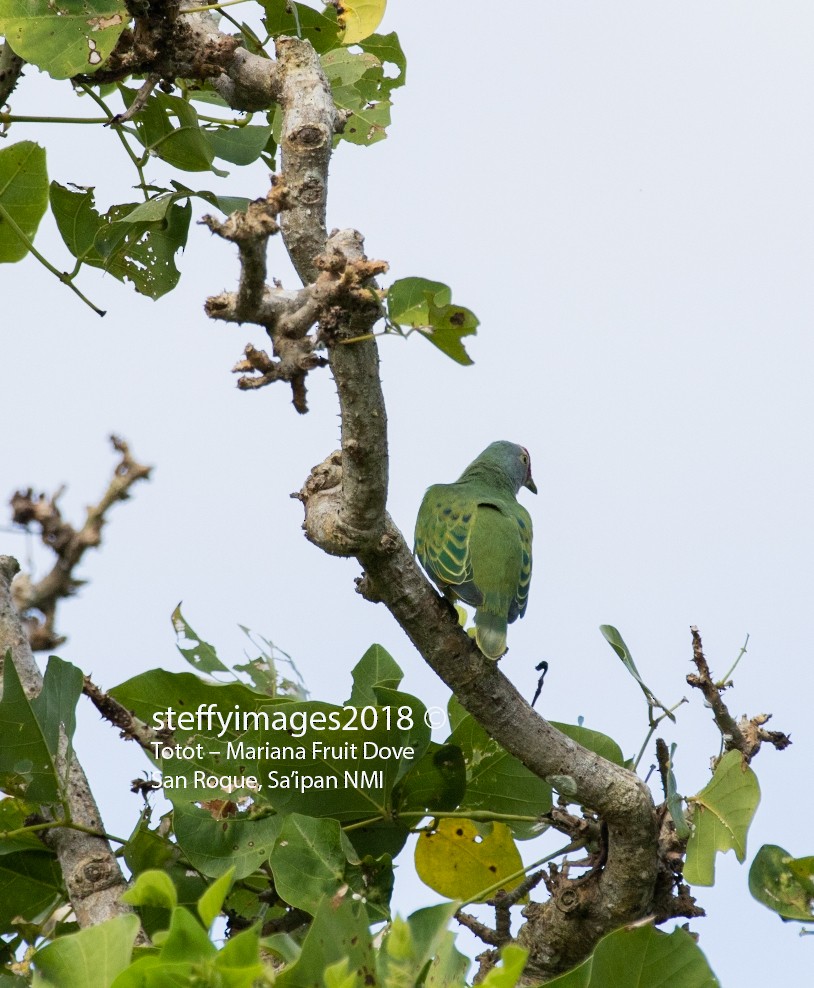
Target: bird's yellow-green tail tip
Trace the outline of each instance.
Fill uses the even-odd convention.
[[[506,651],[507,621],[505,617],[478,609],[475,618],[476,632],[475,636],[478,646],[486,657],[495,660],[499,659]]]

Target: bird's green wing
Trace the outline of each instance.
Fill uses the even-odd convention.
[[[473,576],[470,549],[470,541],[476,504],[471,498],[455,489],[456,485],[434,485],[427,490],[418,513],[415,534],[415,552],[424,568],[443,589],[452,588],[456,596],[475,607],[481,603],[481,594],[472,581]]]
[[[508,619],[510,623],[524,615],[527,606],[532,570],[532,540],[533,534],[531,517],[526,509],[519,502],[516,506],[515,515],[520,535],[522,551],[520,575],[514,600],[510,608]]]

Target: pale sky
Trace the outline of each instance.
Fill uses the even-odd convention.
[[[641,695],[597,630],[603,622],[620,628],[646,681],[666,703],[690,697],[664,738],[677,741],[676,776],[684,794],[702,789],[720,740],[698,695],[689,696],[690,624],[699,625],[714,673],[726,672],[748,633],[751,641],[727,699],[734,714],[773,712],[771,727],[793,735],[789,751],[764,750],[754,762],[763,795],[742,867],[731,853],[717,860],[718,886],[695,891],[709,918],[691,923],[722,984],[801,984],[811,969],[812,942],[750,897],[747,868],[762,843],[780,844],[795,856],[811,855],[811,653],[814,307],[814,10],[809,3],[520,3],[506,9],[461,0],[393,2],[381,30],[397,30],[408,57],[408,85],[396,93],[390,138],[368,150],[342,145],[333,159],[328,224],[361,229],[370,255],[389,260],[392,279],[416,274],[445,282],[482,320],[468,369],[455,365],[419,338],[381,340],[382,372],[391,429],[391,512],[409,539],[425,486],[453,479],[489,441],[506,438],[528,446],[540,495],[520,494],[535,524],[535,568],[527,617],[511,627],[503,671],[530,697],[540,658],[552,665],[539,706],[544,716],[605,731],[635,755],[648,729]],[[349,670],[372,641],[383,643],[407,672],[404,687],[435,704],[448,696],[386,612],[354,594],[355,563],[326,557],[302,538],[300,504],[287,497],[339,442],[334,389],[325,370],[309,377],[310,415],[299,418],[283,385],[243,395],[228,372],[247,342],[264,345],[260,331],[208,322],[201,308],[206,296],[235,285],[235,251],[194,225],[176,292],[156,303],[89,269],[79,284],[109,314],[101,321],[32,259],[0,269],[4,314],[0,366],[7,417],[0,440],[1,488],[71,486],[62,503],[72,519],[102,491],[113,461],[104,437],[116,430],[156,469],[154,481],[113,513],[103,548],[80,571],[91,583],[60,612],[68,643],[60,652],[106,688],[152,667],[187,669],[175,649],[169,614],[181,599],[189,622],[231,661],[242,661],[244,623],[292,654],[316,697],[339,702],[349,694]],[[19,124],[10,137],[46,143],[50,178],[96,187],[100,204],[135,198],[129,165],[110,131]],[[111,832],[127,836],[140,808],[127,787],[147,761],[83,701],[77,745]],[[29,68],[12,104],[16,113],[97,113]],[[224,180],[182,174],[185,184],[256,197],[268,188],[264,168],[256,165]],[[406,855],[398,871],[394,907],[405,913],[438,898],[415,882],[399,887],[411,865]],[[71,265],[51,222],[45,222],[35,243],[59,268]],[[292,288],[294,278],[277,242],[268,269]],[[0,550],[26,558],[26,540],[0,531]]]

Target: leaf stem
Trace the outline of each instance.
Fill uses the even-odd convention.
[[[28,834],[32,834],[58,828],[69,829],[84,833],[123,845],[127,844],[127,840],[113,835],[81,824],[75,823],[68,819],[52,821],[46,821],[0,832],[0,839],[10,839]]]
[[[193,7],[179,8],[178,14],[194,14],[211,10],[218,10],[226,7],[248,2],[248,0],[222,0],[224,2]]]
[[[146,181],[143,169],[143,160],[135,155],[128,142],[125,136],[123,128],[115,127],[113,129],[119,138],[128,156],[136,169],[139,176],[140,182],[139,186],[144,194],[145,200],[149,200],[149,195],[146,188]],[[111,112],[105,101],[86,84],[81,84],[81,89],[108,114],[107,123],[113,120],[116,115]]]
[[[72,276],[65,272],[61,272],[53,265],[36,249],[28,236],[19,226],[1,203],[0,206],[0,217],[26,246],[28,251],[50,272],[56,276],[58,280],[68,287],[87,305],[100,317],[105,315],[106,311],[99,308],[93,303],[73,284]]]
[[[35,115],[19,115],[11,113],[0,113],[0,125],[16,123],[44,123],[67,124],[87,124],[102,125],[108,122],[108,118],[68,117],[39,116]]]
[[[463,902],[459,908],[463,908],[468,905],[482,902],[488,895],[501,888],[505,888],[508,883],[514,881],[533,869],[539,867],[555,858],[586,846],[584,841],[573,841],[564,847],[542,858],[503,878],[480,892],[475,896]]]
[[[639,764],[652,737],[662,720],[668,717],[672,720],[675,720],[671,713],[684,703],[688,702],[686,697],[684,697],[669,709],[663,708],[664,712],[654,721],[652,719],[653,706],[649,705],[650,718],[650,727],[639,752],[634,762],[634,769],[638,768]]]
[[[497,813],[486,810],[470,810],[444,811],[423,810],[419,811],[407,811],[398,813],[398,819],[449,818],[456,818],[487,822],[502,821],[511,822],[534,823],[540,822],[539,816],[518,815],[503,813]],[[375,817],[349,824],[343,827],[344,832],[348,832],[370,826],[380,822],[384,819],[383,814]]]
[[[746,653],[750,635],[747,633],[744,643],[740,650],[740,651],[733,664],[724,676],[715,684],[720,688],[728,682],[732,674],[742,658]]]

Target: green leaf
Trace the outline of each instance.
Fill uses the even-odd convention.
[[[151,831],[149,827],[149,818],[145,814],[124,849],[125,861],[136,879],[143,874],[148,875],[148,882],[138,894],[145,900],[139,904],[139,914],[143,927],[149,936],[166,929],[170,921],[170,912],[175,904],[194,910],[208,886],[202,876],[191,870],[189,862],[181,857],[179,846],[160,834],[158,830],[170,832],[164,820],[157,830]],[[163,875],[163,879],[153,879],[156,873]]]
[[[461,341],[463,337],[475,335],[480,322],[472,311],[464,307],[451,304],[439,307],[430,301],[429,306],[429,327],[419,327],[419,331],[435,346],[458,363],[465,366],[474,363],[468,355]]]
[[[416,326],[424,324],[428,317],[428,300],[430,299],[437,305],[445,305],[451,303],[451,289],[446,284],[417,277],[410,277],[396,280],[388,289],[387,296],[388,313],[391,320],[399,325]]]
[[[264,980],[265,968],[260,959],[260,940],[258,928],[254,927],[243,931],[229,938],[215,957],[213,966],[221,976],[224,988],[253,988]]]
[[[433,744],[426,753],[407,774],[399,785],[396,797],[400,814],[409,811],[447,811],[455,809],[463,800],[466,789],[466,764],[463,753],[457,745],[451,744],[443,745]]]
[[[223,984],[207,977],[212,971],[216,949],[209,939],[205,930],[186,908],[177,907],[171,912],[169,929],[153,937],[155,943],[160,944],[159,949],[146,954],[142,953],[129,967],[118,976],[110,988],[142,988],[146,985],[163,988],[171,986],[195,984],[194,978],[204,984]]]
[[[138,917],[131,914],[116,917],[71,935],[60,937],[36,952],[33,961],[36,973],[33,984],[38,988],[62,988],[69,985],[80,985],[84,988],[110,988],[117,975],[128,967],[139,926]]]
[[[48,661],[41,691],[30,703],[50,750],[55,757],[60,747],[60,741],[63,734],[68,743],[68,747],[65,757],[69,761],[72,751],[72,741],[76,725],[76,706],[82,691],[84,680],[81,670],[71,664],[52,655]]]
[[[180,97],[159,92],[149,96],[143,108],[136,113],[133,119],[137,136],[147,151],[157,156],[177,168],[187,171],[212,171],[219,175],[226,174],[213,167],[214,152],[205,134],[200,128],[197,112],[190,102]],[[125,105],[129,108],[137,96],[137,91],[120,85],[120,91]]]
[[[386,129],[391,122],[390,109],[392,104],[388,101],[381,101],[352,113],[339,137],[353,144],[367,146],[375,143],[386,138]]]
[[[403,672],[391,655],[380,644],[372,644],[352,670],[353,687],[348,704],[358,706],[376,703],[375,688],[381,686],[397,690],[403,678]]]
[[[641,927],[623,928],[604,937],[589,958],[573,970],[546,983],[547,988],[607,988],[612,985],[627,988],[664,988],[669,985],[679,985],[683,988],[719,988],[719,982],[711,970],[705,956],[691,935],[679,927],[668,935],[656,930],[649,924]]]
[[[28,252],[28,246],[10,226],[8,218],[18,227],[29,241],[33,240],[48,203],[48,182],[44,149],[30,141],[23,141],[0,150],[0,263],[5,262],[13,263],[25,257]]]
[[[453,693],[449,699],[447,706],[447,713],[451,730],[453,731],[470,715],[457,699]],[[464,627],[467,617],[466,612],[456,607],[460,619],[462,614],[464,614],[460,622]]]
[[[188,663],[201,672],[207,673],[220,672],[229,672],[229,668],[220,661],[213,646],[199,637],[186,621],[181,612],[181,603],[172,612],[171,620],[177,637],[176,646]],[[185,646],[180,643],[183,639],[189,644]]]
[[[201,199],[228,215],[236,211],[245,212],[251,200],[245,197],[220,196],[206,190],[192,191],[176,180],[171,180],[171,184],[179,193],[178,198],[185,196],[193,196]]]
[[[293,756],[265,764],[261,772],[266,781],[256,797],[257,804],[268,803],[280,812],[298,812],[320,817],[330,816],[344,822],[378,817],[389,819],[393,787],[425,751],[429,743],[429,729],[424,722],[424,707],[415,697],[378,687],[379,705],[336,707],[318,702],[294,703],[289,709],[336,724],[327,736],[324,730],[306,732],[299,741]]]
[[[327,967],[323,974],[325,988],[356,988],[359,983],[356,973],[350,970],[350,966],[347,957]]]
[[[175,962],[186,964],[196,959],[209,957],[216,952],[215,946],[211,943],[205,930],[187,909],[178,907],[173,912],[170,926],[166,938],[161,946],[161,959],[164,963]]]
[[[7,741],[0,748],[0,788],[9,794],[24,797],[29,803],[50,804],[60,800],[60,780],[57,773],[57,755],[60,743],[60,734],[63,730],[69,743],[67,754],[63,761],[66,772],[70,762],[70,742],[75,725],[75,707],[81,692],[83,679],[81,671],[53,656],[49,661],[40,695],[29,701],[23,689],[9,650],[4,663],[2,700],[0,704],[0,733]]]
[[[371,921],[389,919],[389,901],[392,890],[392,863],[388,854],[376,861],[368,858],[361,862],[337,821],[290,814],[285,819],[271,855],[270,861],[276,891],[284,901],[314,915],[324,897],[332,898],[345,894],[348,888],[366,905]]]
[[[384,84],[387,88],[384,95],[388,95],[391,90],[406,84],[406,57],[403,51],[396,33],[392,32],[386,35],[373,34],[360,42],[359,47],[364,51],[375,56],[383,66],[388,63],[396,66],[397,72],[394,77],[386,76]]]
[[[275,988],[311,988],[322,985],[322,972],[329,967],[347,957],[349,972],[354,972],[361,983],[370,984],[370,975],[375,967],[367,913],[362,904],[346,897],[338,900],[327,898],[322,901],[302,944],[302,951],[297,960],[276,975]]]
[[[529,952],[515,944],[508,944],[501,949],[501,965],[491,969],[481,983],[481,988],[513,988],[518,982],[523,971]]]
[[[183,206],[173,203],[165,210],[164,218],[153,222],[134,221],[132,215],[142,204],[122,204],[114,206],[103,216],[95,210],[93,189],[70,190],[53,181],[50,192],[52,210],[61,235],[72,254],[84,263],[103,269],[121,281],[130,281],[138,292],[155,299],[173,289],[181,276],[174,262],[174,254],[185,246],[191,215],[191,207],[188,202]],[[159,201],[150,205],[144,204],[148,211],[164,211],[164,201]]]
[[[365,52],[353,53],[344,48],[338,48],[326,52],[320,59],[323,69],[331,85],[335,103],[341,108],[356,110],[360,109],[368,102],[377,98],[378,84],[382,78],[382,68],[379,59],[374,55]]]
[[[448,925],[460,905],[455,901],[417,910],[405,921],[399,917],[395,917],[378,956],[378,970],[380,983],[387,985],[422,984],[422,973],[431,968],[432,959],[448,950],[449,934]]]
[[[620,746],[613,739],[602,733],[577,725],[570,725],[552,721],[551,725],[570,738],[589,750],[594,752],[609,761],[620,766],[624,766],[625,762]]]
[[[321,900],[336,893],[344,881],[348,845],[337,820],[315,818],[293,813],[285,818],[282,828],[273,848],[270,861],[277,891],[286,902],[314,915]]]
[[[134,876],[151,869],[165,869],[178,858],[178,846],[157,830],[149,830],[149,816],[143,814],[124,848],[124,857],[128,868]]]
[[[669,719],[675,723],[676,718],[655,696],[642,679],[633,660],[629,650],[617,629],[610,625],[600,625],[600,632],[619,657],[632,677],[636,680],[643,692],[649,705],[662,709]]]
[[[66,245],[73,256],[81,260],[93,254],[94,240],[102,221],[94,206],[94,189],[82,188],[69,189],[53,181],[50,187],[50,198],[52,210],[60,233]],[[97,253],[95,258],[101,263]]]
[[[241,880],[260,868],[268,859],[281,828],[283,818],[278,816],[265,816],[251,817],[244,813],[222,819],[216,819],[207,811],[188,803],[180,802],[175,805],[173,813],[173,829],[178,842],[190,864],[203,874],[212,877],[219,877],[234,870],[234,881]]]
[[[174,674],[154,669],[111,691],[117,699],[153,726],[174,726],[174,742],[191,750],[185,752],[169,751],[161,764],[165,794],[175,801],[209,798],[225,793],[251,795],[257,805],[269,806],[280,812],[297,812],[319,817],[332,816],[344,822],[389,816],[393,786],[426,751],[430,732],[424,721],[425,707],[412,695],[378,688],[379,705],[339,707],[321,702],[269,698],[240,684],[209,684],[188,673]],[[165,752],[154,752],[156,762]]]
[[[354,829],[347,834],[357,853],[360,858],[372,857],[376,859],[383,855],[388,855],[393,859],[399,854],[405,845],[410,835],[410,827],[407,822],[399,819],[379,819],[365,826],[361,826]]]
[[[459,808],[463,810],[483,810],[498,813],[538,817],[548,812],[552,805],[552,791],[550,786],[531,772],[519,761],[497,744],[471,716],[467,716],[456,727],[449,739],[449,743],[457,745],[463,752],[467,768],[467,789]],[[536,822],[507,821],[516,839],[525,840],[539,835],[544,828]]]
[[[466,352],[461,341],[463,337],[475,335],[479,321],[469,309],[451,303],[451,290],[445,284],[420,278],[411,277],[397,280],[389,289],[387,296],[388,315],[392,322],[411,331],[416,330],[443,352],[462,365],[468,365],[473,362]]]
[[[0,857],[22,851],[35,851],[41,854],[49,855],[53,854],[37,834],[31,831],[10,836],[9,832],[25,827],[27,818],[31,816],[36,810],[36,806],[11,797],[0,798]]]
[[[267,146],[271,133],[271,126],[254,126],[248,125],[243,127],[235,126],[207,127],[203,133],[215,156],[240,166],[248,165],[258,159]]]
[[[4,970],[0,970],[0,988],[29,988],[31,982],[21,976],[12,974]]]
[[[66,79],[75,75],[92,73],[108,58],[130,18],[125,6],[117,0],[61,0],[58,6],[48,0],[0,0],[0,32],[19,56],[51,75],[55,79]]]
[[[522,880],[522,875],[510,881],[508,877],[522,871],[522,860],[508,826],[500,822],[480,826],[471,820],[456,817],[439,819],[433,830],[425,830],[420,834],[415,850],[416,872],[425,884],[447,898],[468,901],[483,901],[488,890],[498,882],[506,880],[505,890],[512,891]]]
[[[175,887],[166,872],[159,870],[151,870],[140,873],[132,887],[122,894],[122,901],[135,906],[147,906],[170,910],[174,909],[177,904],[177,895]]]
[[[337,19],[341,32],[341,40],[344,45],[358,44],[374,32],[383,18],[386,6],[386,0],[342,0]]]
[[[399,82],[386,76],[380,59],[370,51],[351,52],[343,47],[327,51],[321,58],[322,66],[331,85],[334,101],[340,109],[351,111],[351,115],[336,140],[345,140],[358,145],[369,145],[386,138],[386,128],[390,122],[390,94]]]
[[[224,903],[234,881],[235,869],[231,868],[212,883],[198,901],[197,908],[198,913],[205,927],[209,929],[214,921],[220,913]]]
[[[814,922],[814,857],[793,858],[781,847],[774,845],[762,845],[751,866],[749,876],[749,889],[755,899],[780,915],[783,919],[807,922]]]
[[[11,845],[23,843],[21,838],[4,838],[3,843],[3,852],[0,856],[0,934],[9,932],[22,921],[33,922],[46,915],[65,897],[60,866],[55,855],[32,834],[32,838],[40,844],[39,848],[17,849]],[[21,820],[16,811],[12,814],[3,813],[0,817],[0,827],[10,823],[12,827],[23,825],[25,816]],[[7,804],[14,801],[6,799],[0,805],[7,809]],[[26,816],[32,812],[30,807]]]
[[[670,755],[667,770],[667,787],[666,800],[668,809],[673,820],[677,835],[683,840],[687,839],[691,832],[685,816],[683,805],[683,798],[678,791],[673,769],[674,763],[674,756],[677,745],[673,742],[670,747]]]
[[[319,54],[337,47],[340,43],[339,37],[340,31],[334,7],[328,5],[322,13],[304,4],[291,2],[287,0],[266,0],[262,4],[266,12],[265,25],[268,34],[275,38],[281,35],[304,38],[310,42]]]
[[[394,883],[394,872],[391,854],[384,853],[376,857],[367,854],[360,860],[356,858],[352,844],[348,840],[348,863],[345,870],[345,880],[355,897],[364,903],[371,923],[390,919],[390,904]]]
[[[715,854],[734,849],[739,862],[745,861],[747,831],[759,803],[760,793],[757,777],[744,761],[740,751],[729,751],[721,759],[710,782],[695,796],[689,800],[693,806],[692,832],[688,842],[684,876],[688,884],[710,886],[714,884]]]
[[[447,930],[445,934],[437,940],[436,952],[428,968],[424,983],[424,988],[459,988],[466,983],[466,974],[470,964],[470,959],[457,950],[455,943],[455,934]]]

